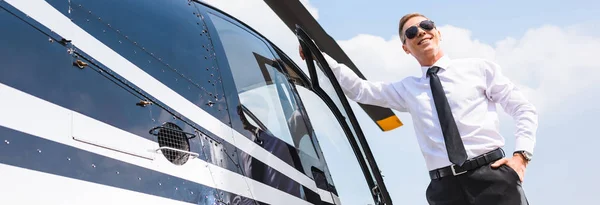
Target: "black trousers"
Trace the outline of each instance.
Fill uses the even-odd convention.
[[[498,168],[493,168],[488,164],[475,169],[461,175],[444,177],[432,180],[429,185],[426,191],[427,202],[431,205],[527,205],[528,203],[524,193],[517,173],[505,164]]]

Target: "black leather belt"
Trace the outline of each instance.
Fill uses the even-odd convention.
[[[429,172],[430,177],[432,180],[447,176],[456,176],[467,172],[474,169],[490,163],[500,159],[504,157],[504,151],[500,148],[492,151],[476,157],[472,159],[468,160],[461,167],[453,165],[433,170]]]

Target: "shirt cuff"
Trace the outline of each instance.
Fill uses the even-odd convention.
[[[535,142],[529,138],[524,137],[520,137],[516,139],[516,142],[515,151],[525,151],[533,155],[533,153]]]

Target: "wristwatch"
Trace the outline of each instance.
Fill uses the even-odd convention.
[[[532,155],[532,154],[526,151],[520,150],[521,151],[516,151],[513,153],[517,153],[522,155],[525,159],[525,160],[530,161],[531,161],[533,156]]]

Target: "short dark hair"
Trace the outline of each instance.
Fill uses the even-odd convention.
[[[402,42],[404,45],[405,39],[404,34],[403,27],[408,20],[414,17],[420,16],[426,18],[427,18],[426,16],[420,13],[414,12],[415,13],[410,13],[405,15],[400,19],[399,26],[399,35]]]

